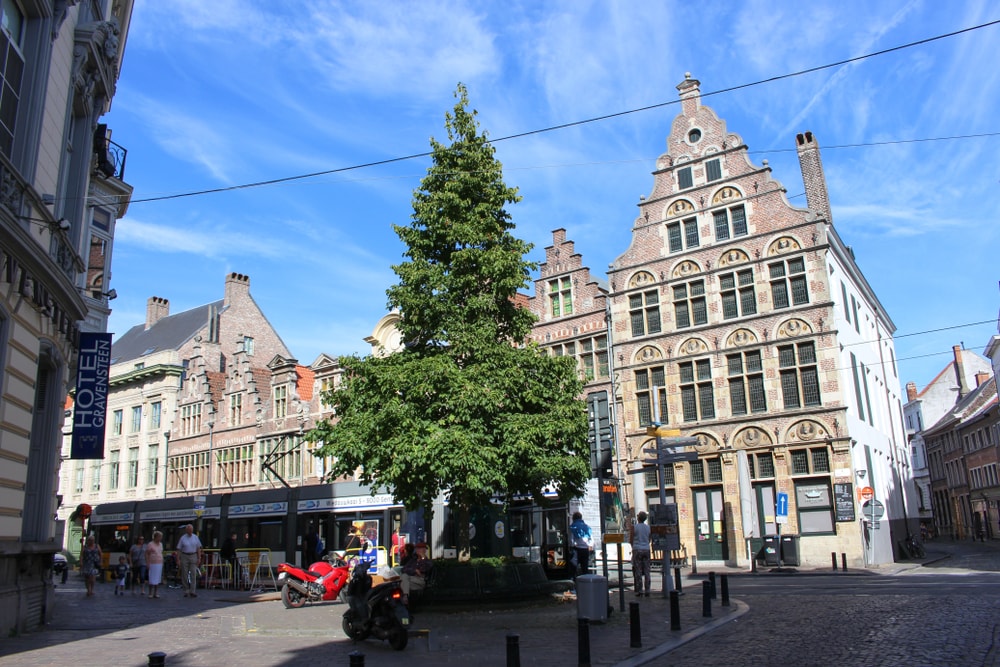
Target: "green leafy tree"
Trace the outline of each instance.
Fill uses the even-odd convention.
[[[536,318],[514,302],[518,289],[528,286],[535,265],[524,258],[531,245],[515,237],[507,206],[520,200],[516,189],[507,187],[486,133],[479,134],[475,111],[468,111],[467,90],[459,85],[454,110],[445,116],[449,145],[432,140],[432,164],[414,195],[411,224],[394,228],[407,247],[402,264],[392,266],[400,281],[387,291],[390,306],[400,310],[404,350],[385,357],[345,357],[339,360],[344,370],[342,385],[325,396],[337,418],[319,423],[309,436],[320,445],[315,454],[334,458],[331,476],[352,475],[375,489],[387,489],[410,510],[429,507],[443,493],[458,516],[460,558],[468,558],[469,508],[489,503],[494,496],[531,495],[543,503],[542,489],[555,486],[564,498],[579,495],[589,475],[586,406],[578,398],[583,388],[571,358],[549,356],[534,345],[524,343]]]

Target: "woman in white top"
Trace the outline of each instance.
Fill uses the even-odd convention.
[[[636,596],[640,597],[644,595],[649,598],[651,590],[651,565],[650,542],[650,528],[645,522],[647,518],[647,512],[641,511],[637,515],[637,522],[632,529],[632,563]]]

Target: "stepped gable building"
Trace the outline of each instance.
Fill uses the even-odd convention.
[[[731,132],[713,110],[701,104],[699,82],[688,75],[679,86],[682,110],[672,123],[665,153],[658,158],[651,193],[640,200],[631,245],[608,269],[612,354],[623,404],[617,422],[619,454],[631,468],[642,466],[643,450],[653,443],[646,429],[657,422],[698,439],[697,460],[668,465],[663,482],[668,501],[678,505],[681,548],[701,562],[749,565],[749,553],[759,553],[766,535],[786,534],[786,562],[828,563],[830,552],[846,553],[853,566],[893,561],[893,545],[906,534],[906,508],[915,507],[892,336],[894,325],[834,227],[818,144],[808,131],[796,137],[808,208],[794,208],[766,162],[754,165],[740,136]],[[634,476],[631,500],[636,511],[659,501],[656,469]]]
[[[944,368],[919,392],[914,382],[908,382],[905,387],[907,400],[903,408],[905,427],[910,444],[914,481],[917,493],[917,507],[911,509],[911,516],[917,516],[924,527],[929,529],[934,523],[931,484],[924,430],[934,425],[951,409],[981,383],[978,379],[982,373],[992,373],[990,361],[974,352],[953,345],[953,360]]]
[[[50,571],[53,553],[60,550],[62,525],[55,520],[59,502],[57,490],[64,405],[68,391],[75,385],[81,332],[106,332],[110,298],[111,252],[117,220],[125,214],[133,190],[125,180],[125,148],[111,140],[111,129],[100,122],[115,94],[133,7],[132,0],[92,0],[85,2],[4,1],[0,7],[0,81],[3,90],[0,123],[0,383],[0,479],[0,634],[6,636],[36,629],[47,623],[54,605]]]
[[[592,277],[588,267],[583,266],[581,257],[574,249],[574,243],[566,238],[566,229],[558,229],[553,232],[553,244],[545,248],[546,260],[539,265],[539,277],[534,284],[534,294],[526,299],[526,305],[539,319],[528,338],[555,355],[575,357],[581,377],[586,384],[586,393],[610,389],[611,366],[606,318],[607,288],[603,280]]]
[[[192,496],[208,495],[207,517],[217,510],[221,493],[318,482],[324,473],[323,463],[308,452],[302,438],[322,411],[320,391],[332,384],[340,366],[323,355],[310,368],[297,363],[250,293],[250,277],[233,272],[225,278],[224,298],[171,316],[167,299],[152,297],[148,300],[146,322],[133,327],[113,344],[108,419],[104,461],[67,461],[62,468],[61,484],[66,514],[80,503],[101,505],[102,515],[113,521],[115,502],[157,498],[177,498],[177,506],[164,530],[172,531],[179,520],[195,519]],[[66,542],[71,551],[79,545],[80,527],[74,526]],[[222,544],[218,535],[202,534],[206,545]],[[95,515],[91,525],[104,519]]]

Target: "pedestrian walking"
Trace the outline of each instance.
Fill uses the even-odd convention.
[[[86,538],[85,544],[81,556],[81,571],[85,578],[86,592],[86,597],[94,596],[94,585],[101,568],[103,554],[101,549],[96,543],[95,537],[91,535]]]
[[[146,559],[148,570],[149,598],[159,598],[158,588],[162,581],[163,566],[164,562],[162,539],[162,532],[158,531],[154,531],[151,542],[146,547]]]
[[[646,524],[647,514],[644,510],[637,513],[636,522],[632,527],[632,536],[631,540],[632,552],[632,564],[636,597],[644,596],[649,597],[651,590],[651,572],[650,527]]]
[[[578,576],[584,574],[589,574],[589,564],[590,552],[594,549],[594,544],[591,529],[584,521],[581,513],[578,511],[572,515],[573,520],[570,526],[570,531],[574,553],[572,560],[576,560],[574,579]]]
[[[199,576],[199,567],[202,561],[202,554],[203,548],[199,538],[194,532],[193,524],[186,524],[185,529],[185,534],[180,537],[176,545],[179,556],[181,573],[181,583],[184,590],[184,597],[197,597],[197,583]]]

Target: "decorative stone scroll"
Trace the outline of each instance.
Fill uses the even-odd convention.
[[[829,438],[829,433],[823,425],[813,420],[802,420],[792,425],[788,430],[786,434],[786,441],[793,442],[809,442],[819,440],[824,440]]]
[[[635,363],[645,363],[663,359],[663,353],[658,347],[651,345],[647,345],[639,349],[635,356]]]
[[[805,321],[798,318],[792,318],[781,323],[778,328],[777,335],[778,338],[787,338],[796,337],[813,333],[812,327]]]
[[[709,347],[706,342],[698,338],[690,338],[682,342],[679,348],[679,356],[699,354],[709,352]]]
[[[769,433],[765,430],[755,426],[750,426],[736,433],[733,441],[735,448],[747,449],[773,445],[773,441]]]
[[[783,236],[774,241],[769,247],[767,254],[769,256],[774,256],[790,252],[801,250],[801,245],[795,238],[788,236]]]
[[[751,261],[748,254],[742,250],[734,248],[726,251],[720,257],[718,263],[718,267],[726,267]]]
[[[689,260],[684,260],[675,267],[672,273],[672,278],[685,278],[693,274],[701,271],[700,267],[696,262]]]
[[[726,339],[726,348],[736,348],[752,344],[757,343],[759,339],[753,331],[745,328],[742,328],[735,331]]]
[[[647,271],[639,271],[631,277],[628,284],[630,288],[635,288],[642,287],[656,283],[656,277],[651,273]]]
[[[722,204],[733,200],[742,198],[742,193],[734,187],[730,186],[726,186],[722,188],[713,196],[712,203],[714,205]]]
[[[680,199],[672,203],[666,210],[666,217],[668,218],[693,212],[695,209],[694,205],[689,201],[684,199]]]

